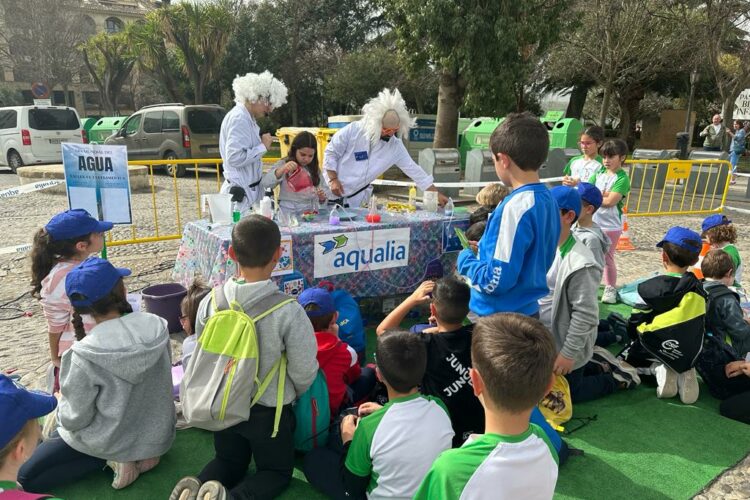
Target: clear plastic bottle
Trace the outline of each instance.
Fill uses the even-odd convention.
[[[447,202],[444,207],[444,212],[446,216],[452,216],[454,211],[454,204],[453,199],[449,197]]]
[[[260,213],[261,215],[270,219],[273,219],[273,200],[267,195],[263,197],[260,203]]]
[[[238,207],[238,206],[237,202],[232,202],[232,217],[233,223],[236,223],[240,221],[241,217],[241,213]]]

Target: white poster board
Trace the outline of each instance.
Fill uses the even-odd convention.
[[[314,256],[314,277],[317,278],[350,273],[407,266],[409,258],[410,234],[410,228],[349,232],[315,235]]]
[[[119,224],[132,224],[131,194],[129,180],[127,158],[127,150],[125,146],[109,146],[88,144],[62,143],[62,153],[67,193],[70,209],[80,208],[89,212],[94,218]]]
[[[750,120],[750,89],[746,89],[742,91],[735,102],[735,108],[733,114],[733,119],[740,120]],[[731,124],[726,125],[731,127]]]

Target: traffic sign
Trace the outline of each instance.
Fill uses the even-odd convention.
[[[32,84],[31,91],[34,98],[41,99],[45,99],[50,97],[50,89],[46,83],[40,82],[36,82]]]

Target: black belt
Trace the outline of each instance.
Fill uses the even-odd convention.
[[[349,195],[343,196],[337,199],[329,200],[329,204],[330,203],[336,204],[337,203],[346,208],[350,207],[347,202],[346,204],[343,200],[351,198],[361,193],[367,189],[372,186],[369,184],[364,186],[364,187]]]

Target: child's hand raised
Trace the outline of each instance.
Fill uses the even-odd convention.
[[[431,299],[430,295],[433,290],[435,285],[434,281],[424,281],[412,294],[408,300],[415,303],[420,303],[427,302]]]

